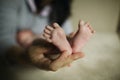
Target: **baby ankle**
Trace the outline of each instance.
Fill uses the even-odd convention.
[[[72,48],[72,53],[75,53],[80,52],[80,49],[79,49],[75,47]]]

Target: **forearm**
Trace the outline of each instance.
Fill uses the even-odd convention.
[[[27,49],[29,50],[26,50],[20,47],[15,46],[10,48],[7,53],[7,57],[9,61],[15,63],[24,65],[29,64],[30,64],[44,70],[53,71],[55,71],[69,64],[73,61],[75,60],[70,56],[66,57],[65,55],[69,53],[63,52],[64,53],[59,53],[59,55],[56,59],[52,60],[46,57],[45,58],[44,52],[47,51],[48,51],[48,47],[44,47],[43,49],[42,45],[40,48],[40,45],[38,46],[33,45],[35,46],[30,45],[32,46]],[[71,37],[69,37],[67,38],[71,40]],[[40,41],[43,45],[44,42]],[[47,46],[48,44],[45,43]]]

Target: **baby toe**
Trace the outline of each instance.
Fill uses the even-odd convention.
[[[51,34],[51,31],[47,29],[44,29],[44,33],[49,34]]]
[[[46,25],[46,29],[50,31],[53,31],[54,29],[54,28],[48,25],[47,27]]]
[[[89,26],[89,22],[86,22],[84,26],[88,27]]]
[[[84,26],[85,22],[82,20],[79,21],[79,26]]]
[[[52,37],[48,34],[44,33],[43,35],[45,38],[49,38]]]
[[[46,40],[51,43],[53,41],[49,38],[46,39]]]
[[[88,25],[88,27],[91,31],[91,33],[95,33],[95,30],[90,26],[92,25]]]
[[[53,25],[53,28],[60,28],[60,27],[58,23],[53,23],[52,27]]]

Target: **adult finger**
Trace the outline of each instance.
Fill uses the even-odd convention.
[[[70,55],[70,59],[74,61],[75,60],[80,59],[78,58],[83,58],[85,56],[83,52],[80,52],[76,53],[72,53],[74,54]]]

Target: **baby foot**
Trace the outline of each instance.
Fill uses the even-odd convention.
[[[89,23],[84,23],[84,21],[80,21],[78,26],[78,30],[74,36],[72,41],[72,45],[73,53],[80,52],[80,51],[90,38],[94,33],[96,31],[94,31]]]
[[[69,42],[68,42],[65,34],[63,29],[56,23],[54,23],[51,28],[51,26],[46,26],[46,29],[45,27],[43,35],[47,41],[53,43],[57,48],[58,46],[58,49],[62,52],[67,51],[70,55],[72,52]],[[68,54],[67,53],[67,55],[68,55]]]

